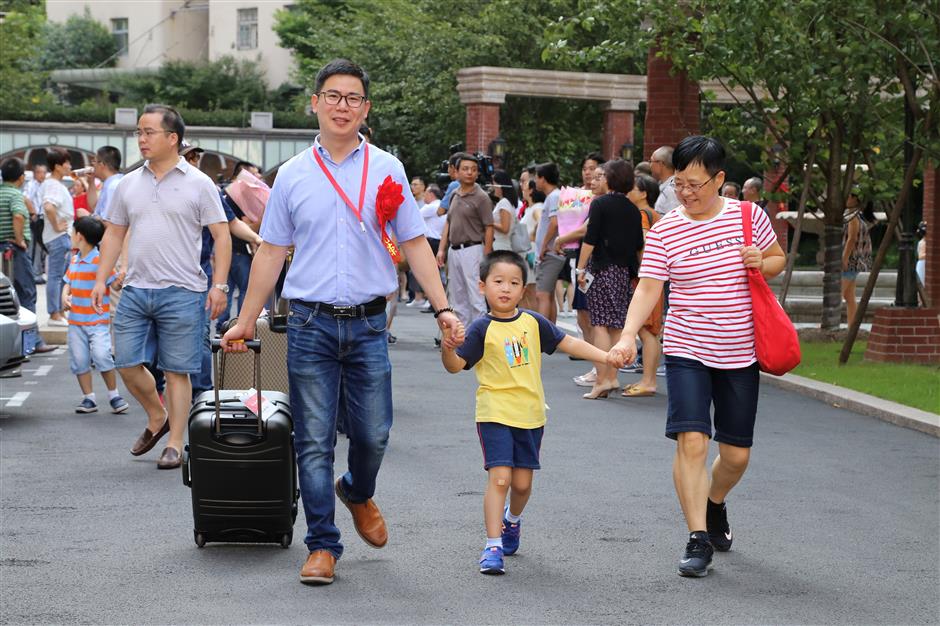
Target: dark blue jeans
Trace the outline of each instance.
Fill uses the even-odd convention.
[[[231,260],[231,264],[228,281],[229,290],[226,307],[217,319],[217,324],[222,325],[230,319],[233,300],[237,302],[235,315],[237,316],[243,304],[247,289],[252,260],[252,257],[244,254],[234,253]],[[238,292],[237,299],[235,295],[236,288]]]
[[[333,473],[337,412],[341,402],[346,410],[346,433],[349,439],[348,470],[342,477],[344,491],[352,502],[363,502],[374,495],[377,476],[387,444],[392,421],[391,366],[388,356],[385,313],[357,318],[335,319],[311,307],[292,301],[288,318],[288,366],[299,481],[308,528],[305,542],[310,551],[327,550],[339,559],[343,551],[339,531],[334,522],[335,503]]]

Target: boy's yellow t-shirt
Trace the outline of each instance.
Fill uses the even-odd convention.
[[[520,309],[512,319],[498,319],[488,315],[474,321],[467,331],[464,344],[455,352],[466,361],[465,369],[475,368],[479,386],[476,397],[476,422],[497,422],[508,426],[527,429],[539,428],[546,423],[544,392],[541,379],[541,353],[552,354],[566,334],[538,313]]]

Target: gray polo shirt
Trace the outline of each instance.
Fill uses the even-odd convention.
[[[107,221],[117,225],[129,227],[128,266],[125,284],[133,287],[156,289],[179,287],[198,292],[206,291],[207,278],[200,266],[203,227],[215,223],[225,223],[226,219],[217,189],[209,177],[180,157],[178,164],[158,181],[148,163],[123,177],[116,187],[110,200]]]

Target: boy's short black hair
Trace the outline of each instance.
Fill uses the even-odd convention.
[[[5,160],[0,167],[0,177],[2,177],[2,182],[9,183],[14,183],[20,179],[25,173],[25,168],[22,160],[16,157],[12,157]]]
[[[105,232],[105,225],[97,218],[89,215],[79,218],[74,224],[75,231],[82,235],[86,242],[93,247],[97,247],[102,239]]]
[[[560,181],[560,173],[557,164],[551,162],[541,164],[536,167],[536,176],[544,178],[548,183],[554,186],[558,186]]]
[[[346,59],[334,59],[321,68],[317,74],[315,81],[315,91],[318,95],[322,90],[324,83],[331,77],[335,75],[348,75],[360,79],[364,91],[363,95],[368,99],[370,90],[370,80],[366,71],[360,66]]]
[[[479,274],[480,280],[485,282],[493,266],[498,263],[505,263],[517,266],[522,272],[523,283],[527,283],[528,273],[528,269],[527,264],[521,256],[510,250],[500,250],[490,252],[483,260],[480,265]]]
[[[676,171],[683,171],[691,165],[699,164],[712,176],[725,169],[726,153],[722,144],[714,138],[700,135],[695,135],[684,138],[673,151],[672,160]]]

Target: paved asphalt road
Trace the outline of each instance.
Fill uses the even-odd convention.
[[[686,536],[670,478],[673,444],[663,437],[665,397],[586,402],[569,380],[585,368],[561,355],[547,358],[544,377],[550,411],[542,458],[518,556],[508,559],[506,577],[482,577],[475,568],[483,537],[481,456],[472,418],[475,381],[472,374],[446,375],[432,344],[432,318],[407,310],[395,324],[399,343],[393,347],[396,422],[376,496],[390,526],[390,544],[380,552],[366,546],[353,531],[349,513],[341,508],[336,515],[348,543],[333,586],[313,589],[297,582],[305,556],[303,516],[298,517],[292,547],[211,544],[201,551],[193,545],[190,495],[177,473],[154,469],[159,448],[140,459],[126,452],[144,424],[139,407],[122,416],[73,414],[79,392],[63,351],[34,359],[22,379],[0,380],[0,502],[2,509],[0,620],[4,623],[402,623],[766,623],[940,623],[939,440],[768,387],[763,388],[752,468],[728,503],[736,539],[732,553],[716,555],[716,569],[704,580],[681,579],[674,571]],[[339,444],[337,470],[345,470],[345,443]]]

